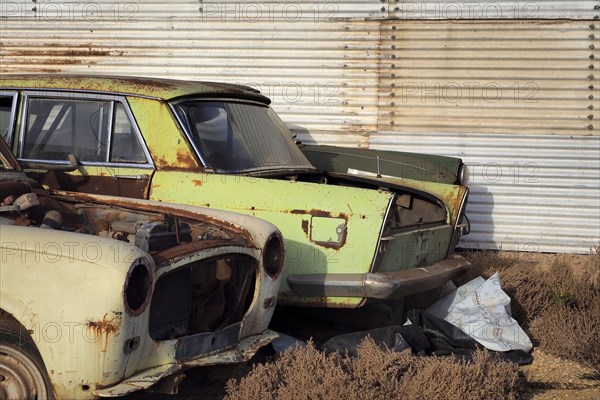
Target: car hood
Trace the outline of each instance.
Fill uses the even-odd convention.
[[[349,148],[321,145],[307,145],[301,144],[300,148],[309,161],[321,172],[352,173],[362,175],[378,175],[420,181],[453,184],[458,183],[458,175],[462,160],[458,158],[423,154],[355,148]]]

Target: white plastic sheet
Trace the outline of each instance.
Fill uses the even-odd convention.
[[[498,272],[487,280],[480,277],[476,278],[441,298],[428,308],[428,312],[453,324],[488,349],[496,351],[522,350],[528,353],[532,348],[532,344],[528,336],[511,316],[510,309],[510,298],[501,288]]]

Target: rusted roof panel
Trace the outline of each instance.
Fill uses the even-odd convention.
[[[223,95],[241,96],[254,98],[268,102],[266,98],[260,96],[253,90],[230,85],[208,82],[200,82],[164,79],[157,78],[153,79],[134,77],[114,76],[64,75],[34,74],[2,74],[0,78],[0,85],[5,88],[12,89],[21,89],[50,90],[54,89],[80,91],[91,91],[95,92],[128,94],[163,99],[169,99],[197,94],[214,96]],[[54,56],[50,52],[48,56]]]

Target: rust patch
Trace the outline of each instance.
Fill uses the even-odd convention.
[[[178,150],[176,154],[176,160],[174,165],[161,158],[156,159],[155,163],[160,170],[167,171],[176,171],[180,170],[192,172],[198,172],[201,170],[197,162],[192,154],[188,151],[182,150]]]
[[[332,217],[332,213],[327,211],[314,209],[308,210],[294,209],[289,211],[289,213],[298,215],[302,215],[309,214],[313,216],[322,217]]]
[[[317,244],[320,246],[324,247],[328,249],[338,250],[342,248],[345,244],[347,239],[348,230],[346,226],[346,233],[345,231],[342,237],[342,241],[338,243],[336,242],[331,242],[315,241],[313,242]]]
[[[100,339],[104,336],[108,336],[109,334],[117,331],[120,325],[120,318],[116,317],[109,319],[105,313],[102,320],[98,321],[88,321],[86,324],[87,327],[94,332],[96,337]]]
[[[64,57],[68,58],[69,57],[94,56],[112,56],[111,51],[105,50],[90,50],[92,49],[84,50],[66,49],[64,50],[14,50],[9,52],[8,56],[35,56]]]
[[[307,210],[297,209],[293,209],[289,211],[290,214],[299,215],[310,215],[315,217],[336,218],[342,218],[348,220],[347,214],[343,213],[338,213],[336,214],[332,212],[328,211],[321,210],[315,209]]]
[[[163,158],[157,157],[156,158],[153,154],[153,158],[156,166],[161,169],[169,167],[169,163],[165,160]]]
[[[246,246],[250,248],[256,248],[252,235],[245,229],[240,226],[218,218],[182,209],[176,208],[167,203],[159,205],[152,205],[152,211],[191,220],[215,225],[235,235],[241,236],[245,242]],[[129,209],[141,211],[148,211],[146,204],[140,204],[133,200],[123,197],[119,198],[111,199],[111,205],[114,207],[120,206]],[[68,197],[63,197],[69,201],[87,201],[96,203],[101,201],[92,194],[84,193],[69,193]],[[205,204],[207,208],[211,204]]]
[[[363,303],[355,304],[340,300],[336,301],[337,297],[327,297],[323,296],[319,297],[300,297],[297,295],[290,289],[289,291],[281,291],[278,295],[277,305],[296,305],[300,303],[305,307],[332,308],[338,309],[343,308],[355,308],[360,307]]]
[[[192,168],[196,166],[196,163],[194,159],[190,153],[188,152],[183,151],[179,150],[176,155],[177,162],[177,166],[183,167],[184,169],[188,169]]]
[[[194,179],[193,181],[192,179],[192,183],[195,185],[193,186],[202,186],[203,184],[202,180],[198,180]]]
[[[161,267],[167,265],[177,262],[184,258],[192,255],[195,253],[208,249],[217,248],[223,246],[239,246],[243,247],[247,244],[238,237],[231,240],[221,239],[217,239],[197,241],[189,243],[186,243],[155,252],[152,252],[152,256],[157,266]]]
[[[100,321],[88,321],[85,326],[91,333],[89,339],[95,337],[98,342],[104,342],[104,351],[106,351],[108,344],[110,335],[113,334],[119,330],[121,323],[121,318],[118,316],[109,319],[106,313]]]
[[[302,220],[301,226],[306,235],[310,234],[309,233],[309,221],[307,220]]]

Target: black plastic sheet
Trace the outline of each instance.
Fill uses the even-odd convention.
[[[411,324],[397,325],[340,335],[332,338],[322,345],[321,349],[327,353],[336,352],[346,353],[350,356],[357,356],[357,346],[368,336],[382,348],[386,347],[395,351],[402,351],[410,348],[416,355],[435,355],[439,356],[450,355],[470,359],[475,350],[485,348],[476,341],[458,328],[446,321],[434,316],[423,310],[417,309],[408,310],[407,317]],[[501,352],[488,350],[500,359],[522,365],[530,364],[534,359],[531,355],[521,350],[516,350]]]

